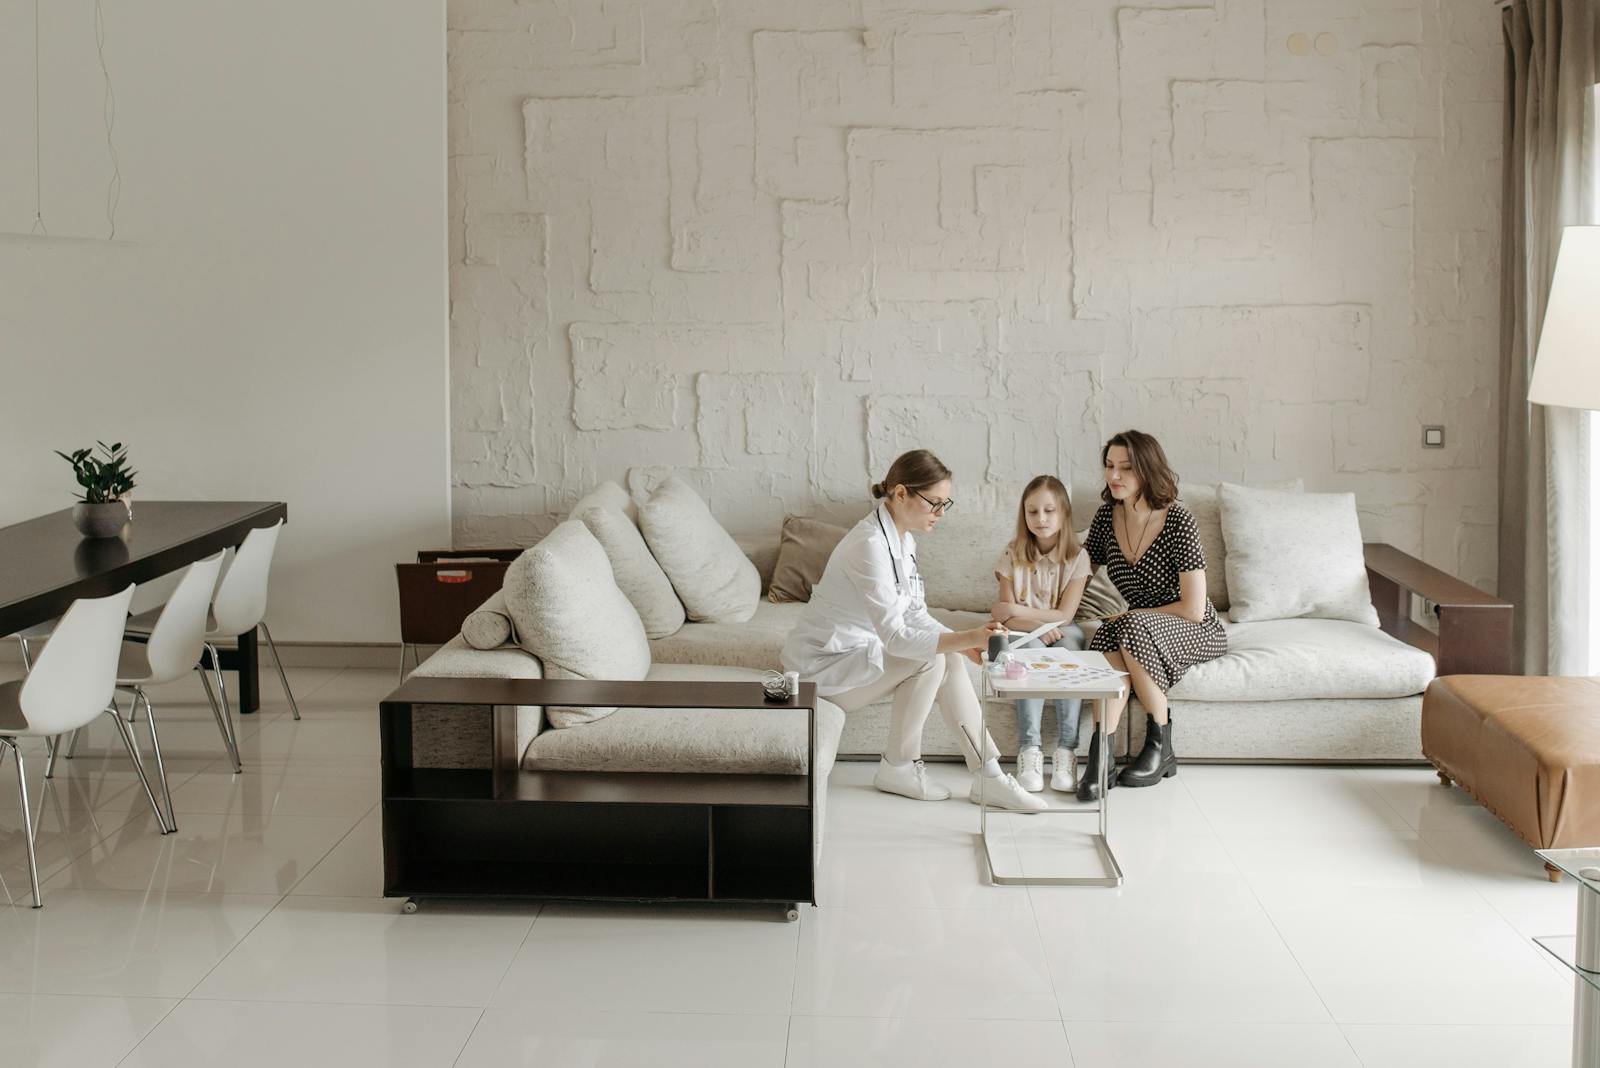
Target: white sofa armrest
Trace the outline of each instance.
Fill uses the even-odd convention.
[[[539,679],[545,677],[540,659],[515,644],[488,650],[473,649],[458,635],[417,667],[411,674],[426,677]],[[544,726],[543,708],[539,706],[517,706],[516,749],[520,763],[521,757]]]

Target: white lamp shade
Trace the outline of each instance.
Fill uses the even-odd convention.
[[[1533,403],[1595,410],[1600,409],[1600,226],[1571,226],[1564,229],[1544,319],[1538,341],[1528,399]]]

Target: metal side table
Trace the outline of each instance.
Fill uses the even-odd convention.
[[[1600,1068],[1600,847],[1536,850],[1546,863],[1575,878],[1578,884],[1576,936],[1541,937],[1534,940],[1573,971],[1577,978],[1574,988],[1574,1017],[1571,1064],[1576,1068]]]
[[[1112,739],[1106,725],[1106,702],[1124,697],[1128,684],[1126,675],[1111,668],[1103,654],[1093,651],[1064,651],[1066,659],[1085,668],[1083,680],[1059,679],[1056,672],[1030,671],[1029,677],[1015,681],[996,676],[984,666],[984,693],[987,698],[1010,701],[1020,698],[1077,699],[1094,702],[1101,753],[1110,755]],[[1099,798],[1095,808],[1053,805],[1035,816],[1058,816],[1097,817],[1097,831],[1090,833],[1101,860],[1101,873],[1093,875],[1060,874],[1044,875],[1005,874],[997,864],[987,829],[988,806],[980,793],[980,837],[992,883],[999,885],[1036,885],[1113,887],[1123,884],[1123,873],[1108,840],[1108,785],[1111,760],[1102,759]],[[1032,648],[1018,651],[1025,659],[1057,651]],[[1060,654],[1043,657],[1053,660]]]

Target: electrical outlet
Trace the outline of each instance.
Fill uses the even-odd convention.
[[[1445,429],[1442,425],[1423,426],[1422,446],[1426,448],[1443,448],[1445,444]]]

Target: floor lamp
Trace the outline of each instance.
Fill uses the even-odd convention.
[[[1537,348],[1528,397],[1532,403],[1600,411],[1600,226],[1571,226],[1564,230]],[[1578,870],[1577,932],[1571,964],[1581,972],[1574,986],[1573,1066],[1600,1065],[1600,975],[1600,867],[1584,867]],[[1597,851],[1578,850],[1579,855]]]

